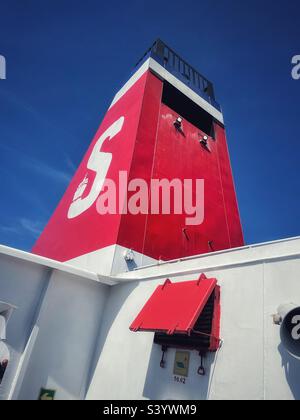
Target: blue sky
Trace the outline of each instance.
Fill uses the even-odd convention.
[[[1,178],[0,243],[22,249],[29,250],[55,208],[92,138],[115,92],[126,79],[138,59],[157,37],[161,38],[214,83],[217,99],[223,109],[245,239],[247,244],[300,235],[300,128],[300,80],[296,81],[291,78],[291,57],[300,53],[300,2],[295,0],[278,1],[236,0],[152,1],[30,0],[2,0],[0,6],[0,53],[7,59],[7,80],[0,80],[0,174]]]

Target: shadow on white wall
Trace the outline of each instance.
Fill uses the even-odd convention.
[[[281,343],[278,347],[278,350],[281,356],[282,360],[282,365],[284,368],[287,381],[288,384],[295,400],[300,400],[300,384],[299,380],[300,376],[300,360],[290,355]]]

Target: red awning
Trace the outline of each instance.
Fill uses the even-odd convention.
[[[131,331],[145,331],[164,332],[168,334],[178,333],[189,334],[193,328],[197,320],[214,289],[218,280],[214,278],[207,279],[203,273],[197,281],[188,281],[173,283],[168,279],[163,285],[158,286],[130,327]]]

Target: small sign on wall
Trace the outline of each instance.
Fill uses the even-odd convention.
[[[190,352],[186,351],[176,351],[175,356],[173,373],[175,374],[173,375],[178,375],[188,377],[189,362],[190,356]]]
[[[38,400],[54,400],[55,395],[56,391],[54,390],[47,389],[43,388],[41,388]]]

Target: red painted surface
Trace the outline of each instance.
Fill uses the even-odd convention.
[[[217,142],[217,149],[221,182],[222,186],[224,201],[224,210],[226,214],[226,220],[228,225],[229,247],[231,248],[244,245],[242,229],[236,195],[232,173],[226,138],[225,129],[217,123],[214,124]]]
[[[223,195],[223,188],[219,163],[219,150],[222,146],[223,139],[218,136],[215,141],[210,139],[209,143],[210,153],[199,144],[200,135],[205,134],[187,121],[183,121],[183,134],[176,130],[173,123],[178,115],[163,103],[161,107],[156,151],[154,161],[153,178],[183,179],[204,179],[205,198],[204,211],[204,220],[202,224],[193,226],[186,225],[186,214],[178,215],[174,214],[168,215],[149,215],[145,239],[144,254],[167,260],[184,256],[205,253],[211,251],[208,242],[212,241],[213,251],[231,247],[230,238],[227,221],[227,209],[224,204]],[[228,160],[225,170],[229,172],[228,176],[231,180],[231,173]],[[236,239],[236,243],[243,244],[242,237]],[[228,201],[228,206],[231,210],[231,196]],[[195,193],[193,196],[195,201]]]
[[[114,180],[118,184],[119,171],[129,171],[133,154],[142,106],[145,87],[148,73],[145,73],[127,93],[108,111],[76,173],[51,219],[33,248],[33,252],[60,261],[66,261],[116,243],[121,219],[121,215],[117,214],[99,215],[96,209],[96,203],[80,215],[72,219],[68,219],[67,214],[74,195],[78,186],[87,173],[92,183],[95,173],[87,168],[87,163],[98,139],[104,131],[123,115],[125,119],[122,131],[111,140],[107,139],[103,144],[100,151],[112,153],[112,160],[106,177]],[[89,186],[85,192],[85,197],[89,192]]]
[[[226,141],[224,128],[216,124],[216,140],[209,138],[209,152],[199,144],[200,135],[205,134],[186,120],[183,121],[183,134],[176,130],[173,124],[178,115],[171,109],[165,105],[159,103],[159,88],[155,94],[145,96],[145,106],[143,110],[137,138],[136,149],[142,151],[142,155],[135,154],[131,165],[130,179],[137,177],[144,177],[149,182],[151,169],[151,179],[194,179],[205,179],[205,203],[204,220],[202,224],[193,226],[186,225],[186,214],[124,216],[121,223],[118,244],[138,251],[145,255],[158,259],[167,260],[239,246],[244,244]],[[155,113],[159,113],[158,120]],[[195,190],[193,197],[195,202]]]
[[[148,70],[107,113],[65,194],[45,229],[33,248],[33,252],[61,261],[66,261],[115,244],[132,249],[152,258],[166,260],[244,245],[224,128],[215,122],[215,140],[209,138],[209,152],[199,144],[200,130],[187,121],[183,119],[183,135],[176,130],[173,123],[178,115],[170,108],[161,102],[163,82]],[[125,119],[121,132],[111,139],[105,140],[101,148],[101,152],[111,153],[112,158],[106,178],[114,180],[118,189],[118,179],[119,171],[127,171],[129,175],[128,179],[142,178],[149,184],[151,179],[205,179],[205,211],[203,223],[195,226],[186,225],[186,214],[177,215],[113,214],[99,215],[96,209],[96,202],[79,216],[68,220],[67,214],[77,188],[87,173],[90,182],[83,195],[89,194],[95,173],[86,167],[95,145],[102,133],[123,115]],[[134,193],[128,193],[128,199]]]
[[[160,80],[151,73],[149,73],[146,87],[136,140],[135,148],[131,165],[129,176],[129,180],[140,178],[145,180],[149,186],[152,176],[155,151],[160,114],[161,100],[163,85],[162,81]],[[128,214],[122,217],[117,243],[122,246],[143,253],[144,249],[145,238],[148,216],[143,214],[132,215]],[[128,192],[128,200],[134,194]],[[147,255],[156,257],[157,253]]]
[[[145,331],[164,332],[169,334],[178,333],[189,334],[193,328],[197,320],[214,289],[218,280],[211,278],[209,279],[201,276],[201,280],[173,283],[167,279],[163,285],[158,286],[129,328],[133,331]]]

